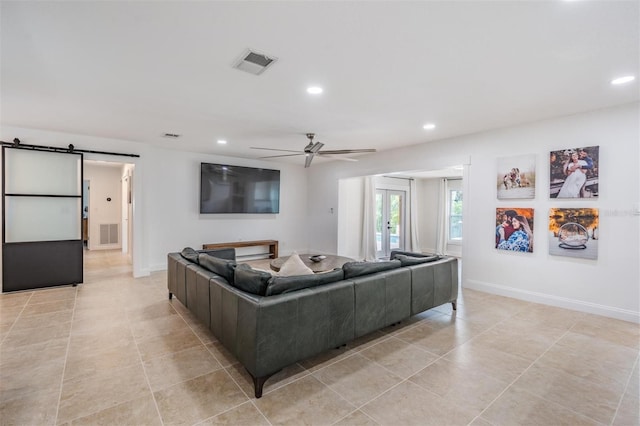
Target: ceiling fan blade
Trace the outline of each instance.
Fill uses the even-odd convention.
[[[315,154],[316,153],[308,153],[306,154],[305,163],[305,168],[308,168],[311,164],[312,161]]]
[[[343,150],[329,150],[321,151],[320,154],[330,154],[334,155],[345,154],[366,153],[376,152],[376,149],[347,149]]]
[[[303,154],[301,153],[304,153],[298,150],[276,149],[270,148],[254,147],[250,147],[250,149],[267,150],[273,151],[292,152]]]
[[[268,156],[258,157],[259,159],[274,158],[283,157],[287,157],[296,156],[305,155],[305,153],[297,153],[295,154],[287,154]]]
[[[357,162],[358,160],[353,158],[347,157],[342,157],[338,155],[330,154],[325,154],[321,152],[317,154],[322,157],[335,159],[337,160],[353,162]]]
[[[317,153],[324,145],[324,144],[320,142],[316,142],[309,150],[308,152],[316,154],[314,153]]]

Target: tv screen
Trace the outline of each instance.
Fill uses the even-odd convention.
[[[201,163],[200,200],[200,214],[221,213],[279,213],[280,175],[280,170],[275,170],[228,165]]]

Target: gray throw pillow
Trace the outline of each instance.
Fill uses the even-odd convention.
[[[398,268],[402,265],[399,260],[389,260],[391,261],[373,262],[348,262],[343,265],[344,275],[345,273],[344,279],[347,279],[355,277]]]
[[[237,264],[233,261],[218,258],[202,252],[199,256],[199,264],[206,269],[219,275],[226,279],[227,281],[232,282],[234,278],[234,272]]]
[[[236,255],[235,248],[224,248],[220,249],[216,249],[200,250],[199,253],[205,253],[217,258],[235,261],[236,259]]]
[[[248,265],[241,264],[236,266],[234,274],[234,280],[229,282],[235,287],[243,291],[254,294],[264,296],[267,288],[268,282],[272,277],[271,273],[258,271],[253,269]]]
[[[437,255],[421,257],[416,257],[399,254],[398,253],[395,257],[396,260],[400,260],[402,266],[408,266],[432,262],[441,258]]]
[[[340,267],[329,272],[309,275],[287,276],[275,276],[270,279],[267,287],[265,295],[268,296],[296,291],[301,289],[314,287],[342,280],[344,277],[344,272]]]
[[[199,262],[199,253],[195,250],[193,248],[187,247],[183,249],[181,253],[180,253],[182,257],[194,263],[198,264]]]

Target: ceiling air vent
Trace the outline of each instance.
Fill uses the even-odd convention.
[[[240,59],[234,64],[234,68],[256,75],[260,75],[262,73],[278,59],[247,49],[242,55]]]

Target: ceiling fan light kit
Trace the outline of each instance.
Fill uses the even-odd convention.
[[[333,150],[328,150],[320,151],[324,145],[324,143],[318,141],[314,142],[315,133],[307,133],[306,136],[309,140],[308,144],[304,147],[303,151],[270,148],[254,147],[250,147],[252,149],[286,152],[290,152],[293,154],[285,154],[257,157],[261,159],[276,158],[303,155],[305,156],[305,168],[309,167],[315,155],[347,161],[357,161],[356,159],[338,156],[346,154],[369,153],[377,152],[375,149],[355,149]]]

